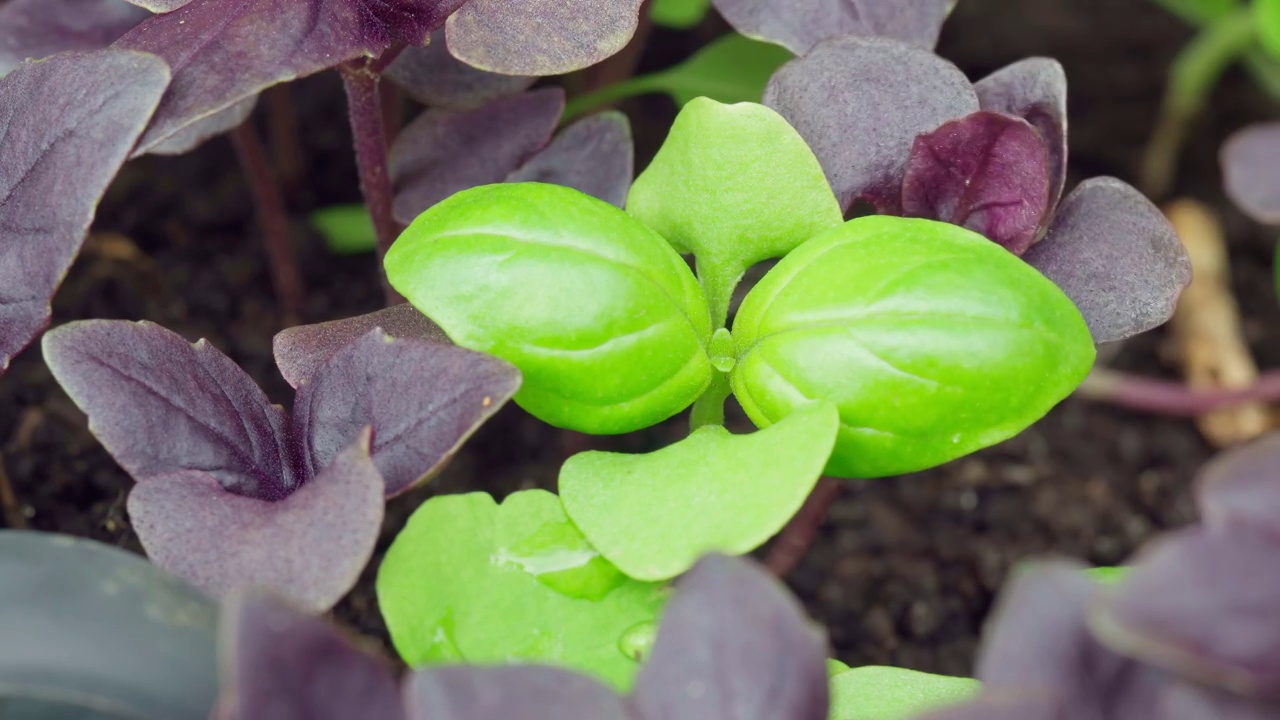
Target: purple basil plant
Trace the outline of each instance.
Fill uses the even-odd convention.
[[[563,98],[551,90],[516,96],[542,75],[566,72],[593,64],[622,48],[635,30],[641,0],[187,0],[0,0],[0,273],[0,371],[48,325],[50,300],[85,237],[102,194],[127,158],[143,154],[186,153],[208,138],[231,130],[264,214],[283,212],[253,132],[245,124],[261,90],[335,67],[346,81],[361,181],[384,251],[399,232],[392,205],[407,219],[438,199],[435,194],[503,180],[538,180],[565,184],[619,203],[632,176],[631,133],[624,117],[611,112],[581,121],[551,139],[558,116],[548,120],[544,109],[563,109]],[[411,96],[433,107],[397,145],[394,167],[402,198],[394,199],[378,92],[379,77],[383,73]],[[296,314],[302,290],[289,256],[286,219],[264,220],[273,275],[286,315]],[[528,118],[512,114],[533,103],[540,110]],[[502,122],[518,123],[510,139]],[[590,16],[589,25],[568,21]]]
[[[1223,147],[1221,157],[1226,191],[1234,203],[1258,222],[1275,225],[1280,223],[1280,123],[1262,123],[1244,129],[1233,135]]]
[[[1097,343],[1121,340],[1164,323],[1171,315],[1177,298],[1190,279],[1190,264],[1180,243],[1164,216],[1134,188],[1114,178],[1088,179],[1062,200],[1067,174],[1066,77],[1058,62],[1036,57],[1010,65],[973,85],[958,68],[930,51],[952,3],[940,0],[904,3],[876,0],[833,3],[811,2],[785,13],[780,5],[759,0],[715,0],[722,14],[742,32],[787,46],[802,56],[782,67],[770,81],[763,100],[793,124],[815,152],[846,212],[864,210],[944,221],[977,231],[1017,254],[1052,280],[1077,304]]]
[[[501,360],[421,338],[410,321],[410,336],[395,339],[378,328],[328,344],[314,339],[335,337],[331,327],[301,330],[277,345],[281,366],[298,386],[291,416],[273,404],[240,368],[205,340],[192,345],[178,335],[153,324],[122,321],[87,321],[65,324],[44,336],[45,361],[69,395],[89,416],[90,429],[137,483],[126,502],[132,524],[151,560],[216,596],[242,585],[261,584],[285,594],[313,611],[328,609],[349,590],[369,560],[380,530],[385,498],[401,494],[439,471],[462,443],[519,388],[520,373]]]
[[[1272,435],[1244,448],[1228,452],[1207,466],[1198,480],[1197,499],[1204,522],[1158,538],[1136,556],[1128,573],[1114,586],[1098,584],[1085,576],[1074,563],[1056,562],[1025,572],[1006,590],[984,639],[977,673],[986,690],[972,705],[929,715],[930,720],[1006,720],[1140,718],[1155,720],[1258,720],[1280,716],[1280,504],[1280,435]]]

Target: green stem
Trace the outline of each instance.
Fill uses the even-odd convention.
[[[706,299],[713,327],[718,328],[727,326],[728,313],[735,289],[745,273],[745,269],[738,269],[734,264],[718,261],[712,257],[699,257],[697,263],[697,276]]]
[[[1244,8],[1208,25],[1181,51],[1171,67],[1160,117],[1146,148],[1143,165],[1143,186],[1148,195],[1159,198],[1171,189],[1179,156],[1188,136],[1191,125],[1207,105],[1209,96],[1228,66],[1244,57],[1254,46],[1256,35],[1252,11]]]
[[[725,417],[724,409],[725,403],[731,392],[731,387],[728,373],[722,372],[716,372],[709,387],[698,399],[692,407],[690,421],[691,431],[707,425],[723,425]]]
[[[654,91],[653,76],[646,75],[632,78],[573,99],[567,103],[561,124],[566,124],[579,117],[597,108]]]

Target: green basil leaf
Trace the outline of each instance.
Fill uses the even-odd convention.
[[[690,29],[701,23],[707,14],[711,6],[711,0],[653,0],[650,7],[650,16],[653,22],[658,25],[675,29],[685,30]]]
[[[566,516],[557,496],[540,489],[511,494],[500,506],[484,492],[436,497],[421,506],[393,542],[377,574],[377,599],[398,653],[411,666],[463,661],[475,663],[542,661],[593,674],[621,689],[629,686],[639,663],[629,652],[635,628],[651,628],[667,594],[660,586],[628,579],[590,546]]]
[[[1089,372],[1096,350],[1080,312],[1052,282],[999,246],[959,226],[925,220],[874,216],[856,219],[815,238],[781,260],[744,299],[732,331],[739,358],[730,378],[734,392],[752,420],[764,428],[813,399],[830,400],[839,406],[842,427],[827,473],[845,478],[872,478],[929,468],[1009,438],[1038,419],[1073,390]]]
[[[684,260],[657,234],[614,206],[572,189],[538,182],[480,186],[457,194],[420,215],[391,248],[384,263],[390,283],[461,346],[501,357],[519,368],[526,381],[514,400],[534,416],[559,427],[600,434],[632,432],[673,416],[694,401],[708,385],[713,374],[705,348],[712,332],[703,294]]]
[[[734,287],[748,268],[763,260],[781,257],[819,233],[843,223],[841,208],[817,159],[805,141],[783,117],[763,105],[748,103],[727,105],[701,97],[688,103],[677,117],[669,135],[654,160],[633,185],[627,201],[627,211],[666,238],[679,250],[694,252],[698,274],[711,305],[713,326],[723,325]]]
[[[1253,8],[1259,41],[1265,50],[1274,58],[1280,59],[1280,0],[1254,0]]]
[[[374,252],[376,244],[376,234],[371,217],[365,205],[361,204],[327,206],[314,212],[308,218],[308,224],[320,234],[331,252],[341,255],[354,255]]]
[[[1197,25],[1211,24],[1229,15],[1241,6],[1240,0],[1153,0],[1158,4],[1190,24]]]
[[[1110,585],[1120,584],[1129,574],[1132,568],[1128,566],[1099,566],[1090,568],[1086,572],[1093,579],[1101,584]]]
[[[910,720],[930,711],[973,699],[981,689],[981,683],[974,679],[936,675],[901,668],[880,666],[866,666],[847,670],[830,677],[830,720]]]
[[[683,441],[649,454],[636,455],[602,452],[585,452],[568,459],[560,473],[559,488],[567,514],[602,555],[628,576],[642,580],[665,580],[686,572],[706,552],[744,554],[756,548],[778,532],[799,509],[818,481],[835,442],[839,416],[833,404],[821,402],[798,410],[770,428],[747,435],[732,435],[722,426],[703,426]]]

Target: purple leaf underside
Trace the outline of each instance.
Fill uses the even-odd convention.
[[[982,109],[1020,117],[1030,123],[1044,137],[1049,153],[1049,171],[1050,185],[1049,208],[1046,218],[1051,217],[1061,198],[1066,182],[1068,152],[1067,139],[1067,81],[1064,69],[1056,60],[1036,57],[1019,61],[997,71],[974,85]]]
[[[308,475],[328,466],[333,458],[368,426],[374,427],[371,456],[385,482],[387,496],[397,495],[439,472],[464,442],[518,390],[521,378],[518,370],[504,361],[459,347],[412,339],[392,339],[377,328],[338,350],[298,392],[294,406],[295,431],[304,446],[302,452]]]
[[[721,556],[710,556],[700,561],[678,584],[677,592],[664,612],[654,649],[638,675],[631,700],[639,717],[666,720],[702,720],[706,718],[734,718],[738,720],[826,720],[828,707],[825,639],[807,620],[801,608],[776,579],[756,565]]]
[[[64,51],[89,51],[103,49],[151,14],[122,0],[11,0],[6,4],[0,2],[0,78],[28,59],[41,59]]]
[[[537,153],[507,177],[506,182],[542,182],[569,187],[623,208],[634,176],[634,147],[629,120],[623,113],[608,111],[578,121],[564,130],[544,149]]]
[[[564,109],[564,94],[560,88],[546,88],[497,99],[475,111],[428,111],[407,126],[392,146],[389,159],[391,177],[395,188],[394,214],[400,222],[407,224],[435,204],[464,189],[501,182],[533,154],[548,144]]]
[[[631,39],[637,27],[642,0],[469,0],[446,23],[448,49],[459,60],[482,70],[510,75],[543,76],[563,74],[591,66],[622,50]]]
[[[237,497],[280,499],[299,484],[289,446],[287,417],[236,364],[204,340],[193,345],[177,334],[149,322],[92,320],[71,323],[49,331],[44,340],[45,359],[58,382],[89,417],[90,428],[121,466],[139,481],[186,471],[201,472]]]
[[[313,376],[339,349],[376,328],[381,328],[390,337],[428,340],[435,343],[450,344],[450,340],[442,329],[410,304],[403,303],[395,306],[363,315],[327,322],[292,327],[278,333],[273,339],[273,350],[277,366],[290,386],[297,388]]]
[[[228,493],[210,474],[190,471],[146,479],[133,488],[126,503],[135,530],[152,562],[220,598],[240,587],[261,586],[291,599],[312,614],[327,611],[353,586],[373,554],[384,512],[384,485],[369,455],[367,432],[342,453],[322,473],[282,500],[268,501]]]
[[[556,668],[532,666],[505,667],[450,667],[420,670],[406,680],[405,694],[409,720],[500,720],[506,718],[525,720],[636,720],[626,713],[624,701],[610,688],[591,678]]]
[[[1251,126],[1234,134],[1222,148],[1221,156],[1226,192],[1233,202],[1257,221],[1268,224],[1280,224],[1280,123],[1265,123]]]
[[[858,200],[870,201],[881,213],[896,214],[900,212],[902,183],[908,157],[916,137],[952,120],[979,110],[973,87],[958,68],[926,50],[890,40],[844,38],[819,44],[812,52],[783,66],[771,79],[765,91],[764,103],[779,112],[793,125],[814,151],[845,210]]]
[[[339,631],[320,618],[311,616],[262,591],[238,592],[223,606],[222,637],[224,664],[222,690],[216,720],[352,720],[405,720],[398,681],[389,663],[361,639]]]
[[[752,38],[776,43],[787,48],[797,55],[804,55],[821,41],[845,37],[883,37],[908,43],[930,50],[935,46],[949,11],[949,0],[802,0],[798,2],[780,3],[775,0],[712,0],[717,9],[736,30]]]
[[[1085,319],[1097,344],[1121,340],[1161,325],[1172,316],[1179,296],[1191,279],[1190,261],[1179,239],[1162,212],[1137,190],[1114,178],[1101,177],[1082,182],[1061,204],[1044,239],[1033,246],[1022,258],[1054,282],[1071,298]]]
[[[186,131],[185,143],[191,143],[192,126],[245,101],[273,85],[319,72],[362,57],[382,55],[396,40],[419,46],[462,0],[192,0],[144,22],[118,40],[116,46],[150,52],[166,59],[173,71],[173,82],[138,147],[137,154],[155,151],[157,147],[172,147],[171,136]],[[225,129],[225,120],[205,125],[206,129]]]
[[[384,76],[402,88],[413,99],[430,107],[457,110],[477,109],[490,101],[526,90],[536,81],[536,77],[507,75],[488,72],[474,68],[454,58],[447,49],[444,30],[439,30],[432,34],[430,45],[406,48],[384,71]]]
[[[917,137],[908,160],[903,187],[902,209],[905,216],[938,220],[962,226],[979,233],[1019,255],[1023,254],[1034,242],[1048,212],[1049,198],[1049,156],[1043,138],[1029,123],[1016,117],[990,112],[978,112],[943,125],[936,130]]]

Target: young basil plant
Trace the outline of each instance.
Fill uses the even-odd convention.
[[[332,353],[300,382],[291,419],[231,360],[204,341],[194,344],[154,324],[117,321],[82,321],[59,327],[44,337],[45,359],[57,380],[89,417],[91,430],[136,482],[127,503],[134,529],[153,562],[217,596],[246,584],[264,584],[319,612],[334,605],[354,583],[371,556],[381,525],[385,498],[401,494],[439,470],[468,436],[503,404],[519,385],[519,372],[502,361],[450,346],[410,338],[392,339],[376,327]]]
[[[571,190],[534,184],[483,187],[456,195],[418,217],[386,256],[391,283],[461,345],[497,355],[520,367],[526,378],[516,403],[551,424],[587,432],[616,433],[639,429],[676,414],[700,397],[696,422],[717,424],[730,386],[757,425],[766,428],[810,401],[831,401],[839,408],[841,431],[826,470],[841,477],[872,477],[922,469],[1007,438],[1043,415],[1083,378],[1093,359],[1093,345],[1078,311],[1054,285],[1014,256],[974,233],[944,223],[881,217],[842,222],[840,207],[811,152],[783,119],[762,106],[698,100],[686,106],[654,163],[634,184],[628,203],[629,215]],[[786,256],[748,296],[731,329],[723,327],[733,286],[751,263]],[[694,252],[701,286],[675,250]]]

